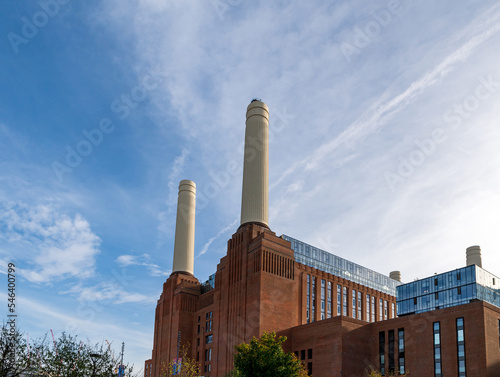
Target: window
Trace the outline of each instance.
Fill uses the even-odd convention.
[[[499,335],[499,347],[500,345],[500,318],[498,321]]]
[[[200,332],[200,326],[198,323],[197,329],[197,333],[199,336]]]
[[[395,302],[391,303],[391,311],[392,317],[390,318],[394,318],[396,317],[395,312],[395,303],[393,303]]]
[[[310,276],[308,273],[307,278],[307,298],[306,305],[307,319],[307,323],[311,322],[310,321]]]
[[[366,294],[366,321],[369,322],[370,322],[370,295]]]
[[[346,316],[347,316],[347,288],[345,287],[343,287],[343,315]]]
[[[205,362],[207,362],[211,361],[211,348],[205,350]]]
[[[395,335],[394,330],[389,330],[388,333],[388,339],[389,367],[389,374],[393,374],[395,370],[394,346],[395,340]]]
[[[353,289],[352,292],[352,317],[355,318],[356,318],[356,290]]]
[[[371,301],[371,322],[375,322],[375,297],[372,296]]]
[[[206,335],[206,344],[208,344],[212,343],[213,337],[212,335],[208,335],[207,337]]]
[[[198,322],[199,324],[201,320],[201,316],[198,316]]]
[[[210,320],[206,322],[206,326],[205,331],[207,332],[211,332],[212,330],[212,320]]]
[[[308,359],[312,359],[313,355],[313,351],[312,349],[308,349]]]
[[[313,369],[312,362],[308,362],[307,367],[308,375],[311,376],[313,371]]]
[[[328,286],[327,305],[327,318],[331,318],[332,314],[332,283],[330,282],[328,282]]]
[[[197,338],[197,346],[200,346],[200,338]]]
[[[341,286],[339,285],[337,285],[337,315],[341,315],[341,307],[342,303],[341,292]]]
[[[398,356],[399,374],[401,375],[405,374],[405,352],[404,333],[404,329],[399,329],[398,332]]]
[[[384,301],[384,320],[387,320],[388,318],[388,302],[386,301]]]
[[[464,318],[457,318],[456,320],[457,338],[458,373],[459,371],[458,377],[466,377],[466,361],[465,348],[464,325]]]
[[[301,350],[301,360],[305,360],[306,356],[305,358],[305,350]]]
[[[312,280],[312,309],[311,318],[311,322],[314,322],[315,320],[315,303],[316,305],[315,296],[315,291],[316,281],[316,277],[313,277]]]
[[[326,287],[326,283],[324,279],[322,279],[321,282],[321,318],[323,321],[326,317],[325,316],[325,305]]]
[[[379,353],[380,371],[382,376],[385,376],[385,332],[381,331],[383,332],[379,332]]]
[[[358,303],[357,307],[358,313],[358,319],[361,320],[362,320],[362,293],[358,291]]]
[[[379,299],[379,320],[382,321],[383,319],[383,299]]]
[[[442,366],[441,357],[441,341],[440,326],[440,322],[435,322],[433,325],[433,332],[434,354],[434,376],[437,377],[442,377],[442,371],[441,364]]]

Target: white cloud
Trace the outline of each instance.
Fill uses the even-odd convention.
[[[140,255],[121,255],[114,261],[123,267],[134,266],[143,266],[147,268],[151,276],[169,276],[171,272],[170,270],[165,271],[160,268],[161,267],[153,262],[149,254],[144,254]]]
[[[0,225],[4,226],[5,232],[0,238],[8,242],[9,256],[13,258],[22,260],[22,264],[18,266],[18,272],[29,281],[36,283],[48,283],[67,278],[87,278],[93,275],[95,267],[95,257],[99,252],[100,238],[93,233],[88,222],[78,213],[72,218],[65,214],[60,213],[50,205],[39,205],[32,207],[24,203],[4,202],[0,204]]]

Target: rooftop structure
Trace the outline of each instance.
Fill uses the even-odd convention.
[[[397,311],[399,316],[425,312],[465,304],[479,300],[485,301],[500,308],[500,283],[499,278],[476,265],[471,265],[452,271],[435,275],[430,277],[406,284],[401,285],[397,287]]]
[[[294,252],[295,261],[345,279],[388,294],[396,297],[396,287],[402,283],[387,276],[325,251],[286,235],[280,236],[291,243],[291,247]]]

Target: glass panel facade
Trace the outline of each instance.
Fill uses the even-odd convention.
[[[296,261],[305,265],[316,268],[347,280],[355,282],[371,288],[391,295],[396,297],[396,287],[401,283],[386,276],[325,251],[314,247],[303,242],[283,234],[281,237],[287,241],[291,242],[291,246],[294,252],[294,256]]]
[[[500,286],[496,284],[499,280],[494,275],[484,270],[476,265],[472,265],[456,270],[437,275],[410,283],[401,285],[397,287],[397,310],[398,316],[423,312],[465,304],[475,300],[480,300],[488,302],[500,308]]]
[[[341,315],[342,295],[341,297],[341,286],[339,285],[337,285],[337,315]]]

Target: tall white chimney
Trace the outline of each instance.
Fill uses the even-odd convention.
[[[173,265],[172,272],[184,272],[194,275],[194,252],[195,230],[196,184],[189,180],[182,180],[179,185],[175,239]]]
[[[259,223],[268,227],[268,202],[269,170],[268,164],[269,158],[269,111],[267,105],[259,100],[253,100],[247,108],[246,119],[244,162],[241,219],[241,225],[248,223]]]
[[[474,265],[476,265],[482,268],[482,264],[481,251],[480,246],[471,246],[466,249],[466,262],[467,266]]]

